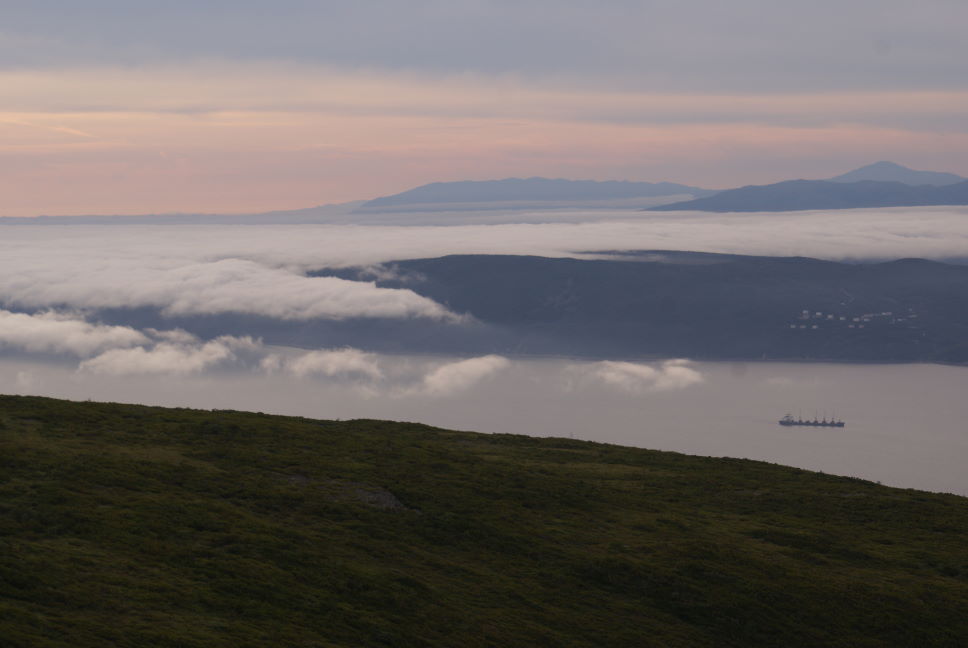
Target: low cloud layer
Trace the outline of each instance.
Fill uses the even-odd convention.
[[[0,340],[39,352],[66,350],[82,355],[112,346],[131,346],[144,343],[143,334],[126,328],[67,322],[58,316],[18,314],[10,311],[60,309],[81,311],[148,307],[170,316],[241,314],[291,321],[357,318],[423,318],[459,324],[461,318],[441,305],[412,291],[379,288],[373,283],[305,275],[317,268],[377,264],[394,260],[458,254],[527,254],[557,257],[581,257],[608,250],[659,249],[781,256],[806,256],[837,260],[964,257],[968,248],[968,208],[897,209],[769,214],[721,214],[594,211],[567,214],[571,222],[545,222],[490,225],[408,226],[311,225],[289,226],[0,226],[0,308],[7,309],[0,322]],[[523,215],[548,221],[561,217],[558,211]],[[460,223],[460,214],[436,214],[439,222]]]
[[[180,329],[160,330],[150,328],[140,331],[129,327],[104,325],[86,321],[81,314],[49,311],[36,314],[16,313],[0,309],[0,350],[12,350],[19,353],[68,356],[81,359],[76,369],[79,379],[89,376],[183,376],[200,374],[217,369],[228,369],[250,374],[284,374],[299,380],[320,380],[337,384],[344,383],[368,395],[445,397],[469,389],[481,381],[510,366],[509,359],[493,355],[447,362],[399,360],[354,348],[322,349],[300,352],[293,349],[266,348],[260,340],[247,336],[222,335],[206,341]],[[17,378],[17,391],[28,389],[33,383],[29,374]]]
[[[113,349],[80,363],[79,371],[98,374],[119,375],[147,374],[166,375],[180,375],[195,374],[236,359],[240,353],[257,351],[262,347],[259,343],[248,337],[223,336],[207,342],[192,341],[186,342],[161,342],[151,347],[137,347],[125,349]]]
[[[142,332],[126,326],[112,326],[88,322],[78,313],[50,311],[32,314],[0,310],[0,349],[48,355],[67,355],[81,358],[78,371],[113,375],[152,374],[180,375],[197,373],[227,362],[262,353],[262,343],[249,337],[221,336],[209,341],[203,341],[184,331],[147,329]]]
[[[259,368],[271,374],[282,372],[298,379],[312,379],[345,384],[354,387],[358,394],[369,396],[385,395],[394,398],[425,397],[437,398],[450,396],[470,390],[483,381],[510,367],[511,361],[501,356],[491,355],[458,360],[442,363],[430,360],[400,359],[350,348],[317,350],[299,354],[272,353],[263,358]]]
[[[388,290],[367,282],[353,282],[331,277],[306,277],[298,264],[286,263],[283,238],[304,257],[308,251],[305,245],[290,239],[297,231],[277,232],[273,246],[279,257],[267,261],[262,258],[258,233],[227,229],[220,233],[183,230],[147,242],[142,236],[154,237],[139,228],[122,230],[95,231],[78,231],[73,228],[61,232],[7,228],[1,246],[5,256],[0,262],[0,303],[26,309],[62,308],[87,309],[154,307],[167,316],[208,315],[231,313],[261,316],[283,320],[340,319],[359,317],[404,318],[418,317],[455,321],[459,319],[440,305],[409,290]],[[203,235],[228,236],[221,246]],[[16,236],[23,233],[40,238],[29,241]],[[325,238],[310,237],[325,250]],[[203,244],[197,237],[198,233],[207,240]]]
[[[283,370],[299,378],[318,376],[333,377],[356,377],[377,380],[383,377],[378,355],[351,348],[334,350],[322,350],[312,351],[293,358],[285,358],[277,354],[268,355],[261,363],[262,368],[270,372]]]
[[[0,346],[35,353],[69,354],[86,357],[107,349],[130,347],[148,343],[149,339],[146,335],[129,327],[92,324],[71,315],[50,311],[34,314],[16,313],[0,309]]]
[[[6,350],[76,358],[76,379],[81,382],[98,377],[180,377],[226,371],[240,377],[280,375],[299,382],[313,382],[351,390],[358,397],[383,397],[396,400],[445,399],[483,387],[502,373],[510,371],[514,363],[504,356],[490,355],[446,361],[428,357],[400,357],[377,354],[354,348],[301,350],[264,346],[261,340],[246,336],[223,335],[205,341],[181,329],[137,329],[89,322],[79,313],[49,311],[32,315],[0,310],[0,345]],[[656,365],[609,361],[566,365],[560,375],[562,393],[573,389],[604,386],[629,394],[673,391],[701,383],[705,377],[686,360],[672,360]],[[38,384],[31,373],[17,376],[16,390],[29,391]]]
[[[445,364],[438,367],[425,376],[421,384],[408,392],[440,397],[446,396],[469,389],[477,383],[509,367],[511,362],[502,356],[488,355]]]
[[[627,362],[603,361],[579,368],[589,377],[607,385],[630,393],[657,392],[681,389],[702,383],[705,377],[688,360],[674,359],[663,362],[657,366]]]

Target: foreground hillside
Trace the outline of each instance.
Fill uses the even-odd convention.
[[[452,432],[419,425],[376,421],[321,421],[224,411],[210,412],[0,396],[0,644],[6,647],[208,646],[961,646],[968,640],[968,500],[744,460],[711,459],[559,439]]]

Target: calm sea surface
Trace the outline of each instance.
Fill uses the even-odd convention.
[[[968,368],[927,365],[850,365],[769,363],[697,363],[690,366],[703,377],[701,382],[658,389],[651,383],[623,385],[597,379],[594,364],[567,360],[514,360],[500,371],[445,392],[430,393],[393,376],[420,375],[454,358],[397,357],[386,360],[393,370],[374,384],[347,379],[294,377],[251,370],[190,376],[102,376],[79,373],[75,366],[0,358],[0,392],[218,409],[236,409],[324,418],[377,418],[418,421],[453,429],[568,437],[702,455],[750,458],[878,481],[888,485],[968,495]],[[780,427],[776,421],[787,412],[806,417],[834,415],[847,421],[845,429]]]

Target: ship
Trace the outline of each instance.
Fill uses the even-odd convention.
[[[787,414],[777,422],[782,426],[800,426],[823,427],[828,427],[841,428],[845,427],[845,422],[841,420],[832,418],[828,420],[825,415],[823,419],[815,418],[811,420],[798,417],[794,418],[791,414]]]

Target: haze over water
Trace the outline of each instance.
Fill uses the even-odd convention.
[[[460,359],[433,357],[381,357],[388,374],[377,382],[328,377],[306,377],[250,371],[222,371],[193,376],[104,376],[79,373],[74,366],[9,358],[0,360],[0,392],[217,409],[236,409],[321,418],[374,418],[417,421],[441,427],[487,432],[566,437],[702,455],[756,459],[882,482],[886,485],[968,495],[968,398],[968,369],[936,365],[849,365],[813,363],[695,363],[688,366],[702,379],[663,383],[652,379],[607,380],[600,363],[551,360],[516,359],[441,390],[428,389],[426,379],[407,381],[406,375],[425,376]],[[787,412],[843,417],[848,423],[844,429],[780,427],[776,420]]]

